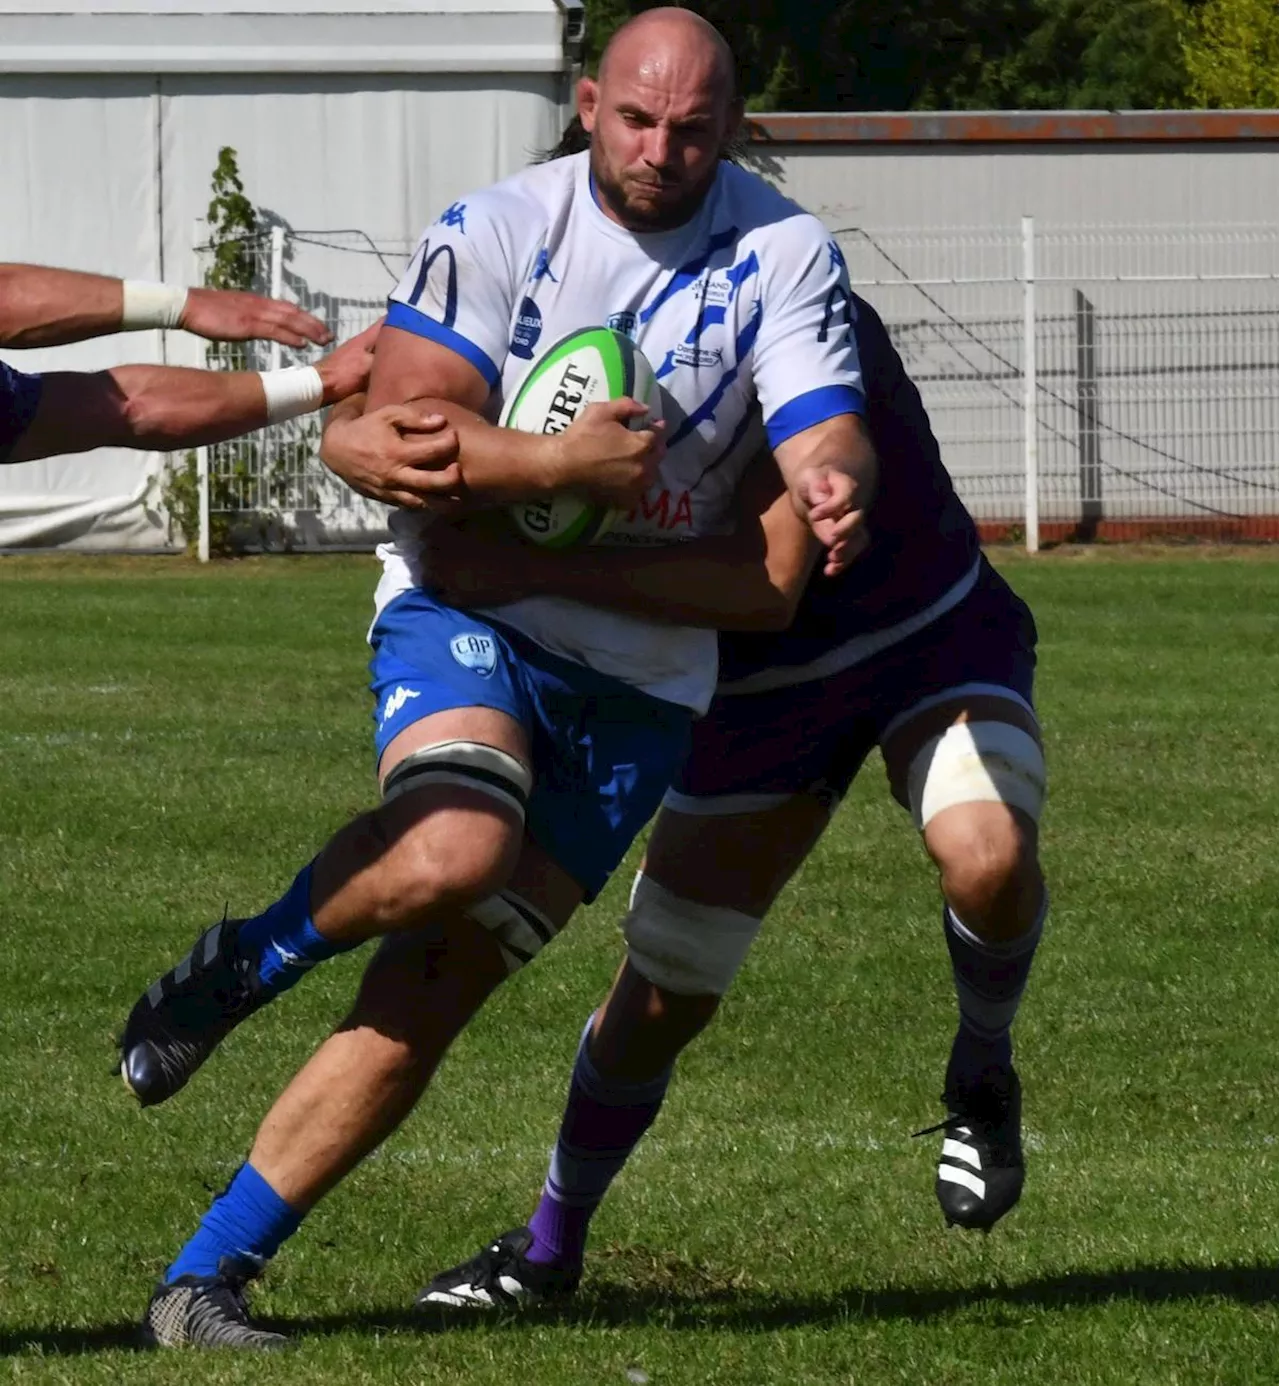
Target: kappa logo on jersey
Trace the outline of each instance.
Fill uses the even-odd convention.
[[[637,323],[637,316],[635,312],[626,311],[608,315],[606,319],[606,326],[634,340]]]
[[[465,219],[466,203],[454,202],[443,212],[438,220],[438,224],[451,228],[456,226],[465,237]]]
[[[510,348],[511,354],[524,359],[533,359],[534,348],[541,336],[543,328],[543,322],[541,312],[536,302],[526,296],[521,303],[512,337]]]
[[[548,251],[544,246],[538,253],[534,268],[529,277],[529,282],[535,284],[548,277],[553,283],[560,283],[557,277],[552,271],[550,265],[550,256]]]
[[[450,643],[450,649],[454,658],[459,664],[485,678],[491,677],[496,667],[497,659],[497,648],[494,638],[479,632],[471,632],[455,636]]]
[[[420,691],[410,689],[403,686],[397,686],[388,698],[384,706],[381,721],[384,726],[403,708],[408,701],[421,697]]]

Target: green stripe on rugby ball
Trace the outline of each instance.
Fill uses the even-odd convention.
[[[501,421],[503,425],[517,427],[512,421],[528,403],[530,395],[546,374],[569,363],[573,357],[593,354],[595,359],[581,362],[596,379],[603,373],[603,391],[592,391],[592,401],[622,398],[634,388],[636,373],[635,362],[636,348],[630,340],[612,329],[600,327],[580,330],[566,336],[549,348],[532,363],[515,394],[504,409]]]
[[[561,432],[588,404],[630,396],[648,405],[651,417],[661,414],[660,393],[651,367],[629,338],[611,329],[600,327],[575,331],[548,348],[531,366],[502,413],[501,424],[535,432],[545,432],[550,421]],[[529,541],[545,548],[562,549],[593,543],[609,529],[617,514],[611,509],[592,505],[569,493],[512,506],[509,511],[519,532]],[[572,416],[553,407],[562,388],[576,397]],[[645,427],[646,420],[640,417],[631,427]],[[565,381],[566,369],[579,379]]]

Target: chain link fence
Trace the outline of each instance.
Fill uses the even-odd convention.
[[[989,536],[1024,536],[1032,548],[1042,539],[1192,535],[1228,539],[1277,537],[1278,230],[1270,225],[1208,225],[1165,228],[1023,226],[1010,228],[914,229],[849,226],[829,216],[856,291],[877,308],[922,395],[949,469],[966,504]],[[208,452],[208,502],[211,521],[231,528],[243,544],[368,547],[385,533],[385,510],[352,494],[325,471],[315,454],[320,425],[311,415]],[[325,319],[343,339],[375,321],[413,246],[351,230],[313,232],[275,229],[250,246],[262,292],[278,291]],[[262,370],[298,359],[285,348],[251,348],[247,365]]]

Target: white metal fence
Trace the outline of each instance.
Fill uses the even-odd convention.
[[[1182,532],[1224,537],[1273,537],[1277,512],[1277,228],[1273,225],[1206,225],[1171,228],[1045,227],[1024,219],[1021,226],[1000,230],[868,228],[834,222],[855,290],[879,310],[930,414],[948,468],[973,515],[991,531],[1022,531],[1030,548],[1042,538]],[[319,424],[310,417],[208,451],[208,499],[213,522],[234,523],[248,540],[285,538],[305,546],[370,544],[382,534],[386,514],[330,478],[314,455]],[[276,289],[320,315],[344,338],[375,320],[413,247],[356,233],[277,231],[250,246],[263,291]],[[280,348],[255,349],[248,363],[258,369],[281,363]]]
[[[880,311],[928,408],[947,465],[972,513],[992,526],[1020,523],[1034,546],[1037,526],[1051,535],[1185,531],[1228,536],[1273,533],[1277,506],[1277,234],[1275,226],[1195,226],[1168,228],[1036,227],[1029,218],[1009,231],[916,231],[843,228],[840,233],[854,287]]]

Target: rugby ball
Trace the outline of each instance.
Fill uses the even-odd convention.
[[[590,404],[631,396],[648,407],[648,414],[637,417],[630,426],[639,430],[661,415],[660,391],[648,360],[630,339],[611,328],[597,327],[574,332],[551,346],[535,360],[503,409],[499,422],[503,426],[545,434],[562,432]],[[525,539],[544,548],[562,549],[594,542],[608,530],[617,512],[567,493],[511,506],[512,522]]]

